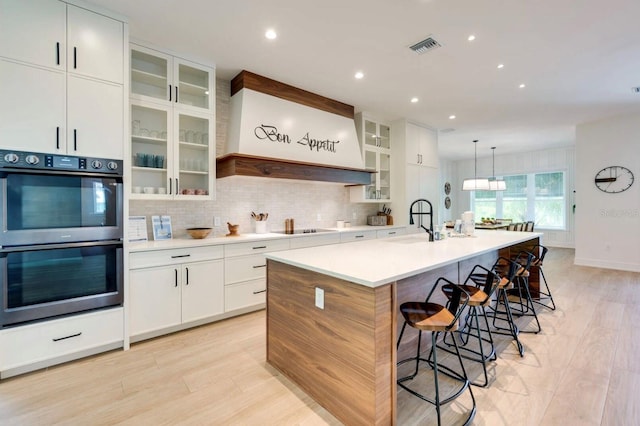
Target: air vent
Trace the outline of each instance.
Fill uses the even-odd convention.
[[[632,91],[635,93],[640,93],[640,86],[636,87],[632,87]]]
[[[446,129],[442,129],[441,128],[440,133],[450,133],[455,131],[455,129],[453,128],[444,128]]]
[[[429,37],[411,46],[410,45],[410,49],[419,54],[422,54],[435,49],[441,47],[441,44],[432,37],[430,35]]]

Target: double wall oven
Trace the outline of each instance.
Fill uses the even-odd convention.
[[[0,328],[38,320],[123,304],[123,201],[122,160],[116,160],[0,150]]]

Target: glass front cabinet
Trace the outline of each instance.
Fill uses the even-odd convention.
[[[131,199],[170,199],[174,198],[201,199],[215,199],[215,160],[214,69],[192,63],[136,44],[131,44],[131,149],[132,161]]]
[[[390,125],[383,123],[378,120],[368,117],[362,113],[358,113],[355,118],[357,132],[361,147],[366,169],[377,172],[371,175],[371,184],[362,186],[352,186],[350,190],[350,198],[352,202],[387,202],[391,201],[391,150]]]

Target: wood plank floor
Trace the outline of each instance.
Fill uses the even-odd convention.
[[[0,424],[5,425],[283,425],[340,425],[337,420],[265,363],[265,313],[259,312],[133,345],[130,351],[115,351],[10,379],[0,382]],[[492,384],[486,389],[473,388],[479,408],[474,425],[636,425],[640,416],[640,364],[637,360],[640,347],[640,274],[573,266],[573,250],[553,248],[548,255],[545,270],[558,306],[557,311],[541,310],[542,334],[520,334],[526,353],[521,359],[509,338],[499,337],[499,357],[490,367]],[[404,392],[398,392],[399,425],[434,424],[434,409]],[[448,406],[445,417],[451,417],[462,411],[468,400],[461,398]],[[480,371],[470,366],[472,375]]]

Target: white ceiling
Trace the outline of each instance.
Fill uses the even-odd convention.
[[[473,139],[479,139],[478,157],[491,156],[490,146],[497,146],[496,154],[575,144],[575,125],[611,116],[640,112],[640,96],[630,89],[640,85],[640,31],[637,26],[640,9],[639,0],[211,0],[89,0],[95,4],[129,17],[131,37],[216,64],[218,77],[232,79],[242,68],[355,106],[356,110],[373,112],[391,120],[404,117],[441,129],[452,128],[456,131],[439,134],[440,152],[445,159],[473,158]],[[439,41],[443,47],[418,56],[407,47],[431,35]],[[271,42],[263,36],[268,27],[276,30],[279,37]],[[361,70],[366,74],[362,80],[354,80],[354,72]],[[472,43],[466,39],[471,33],[477,37]],[[418,103],[409,103],[413,96],[420,98]]]

